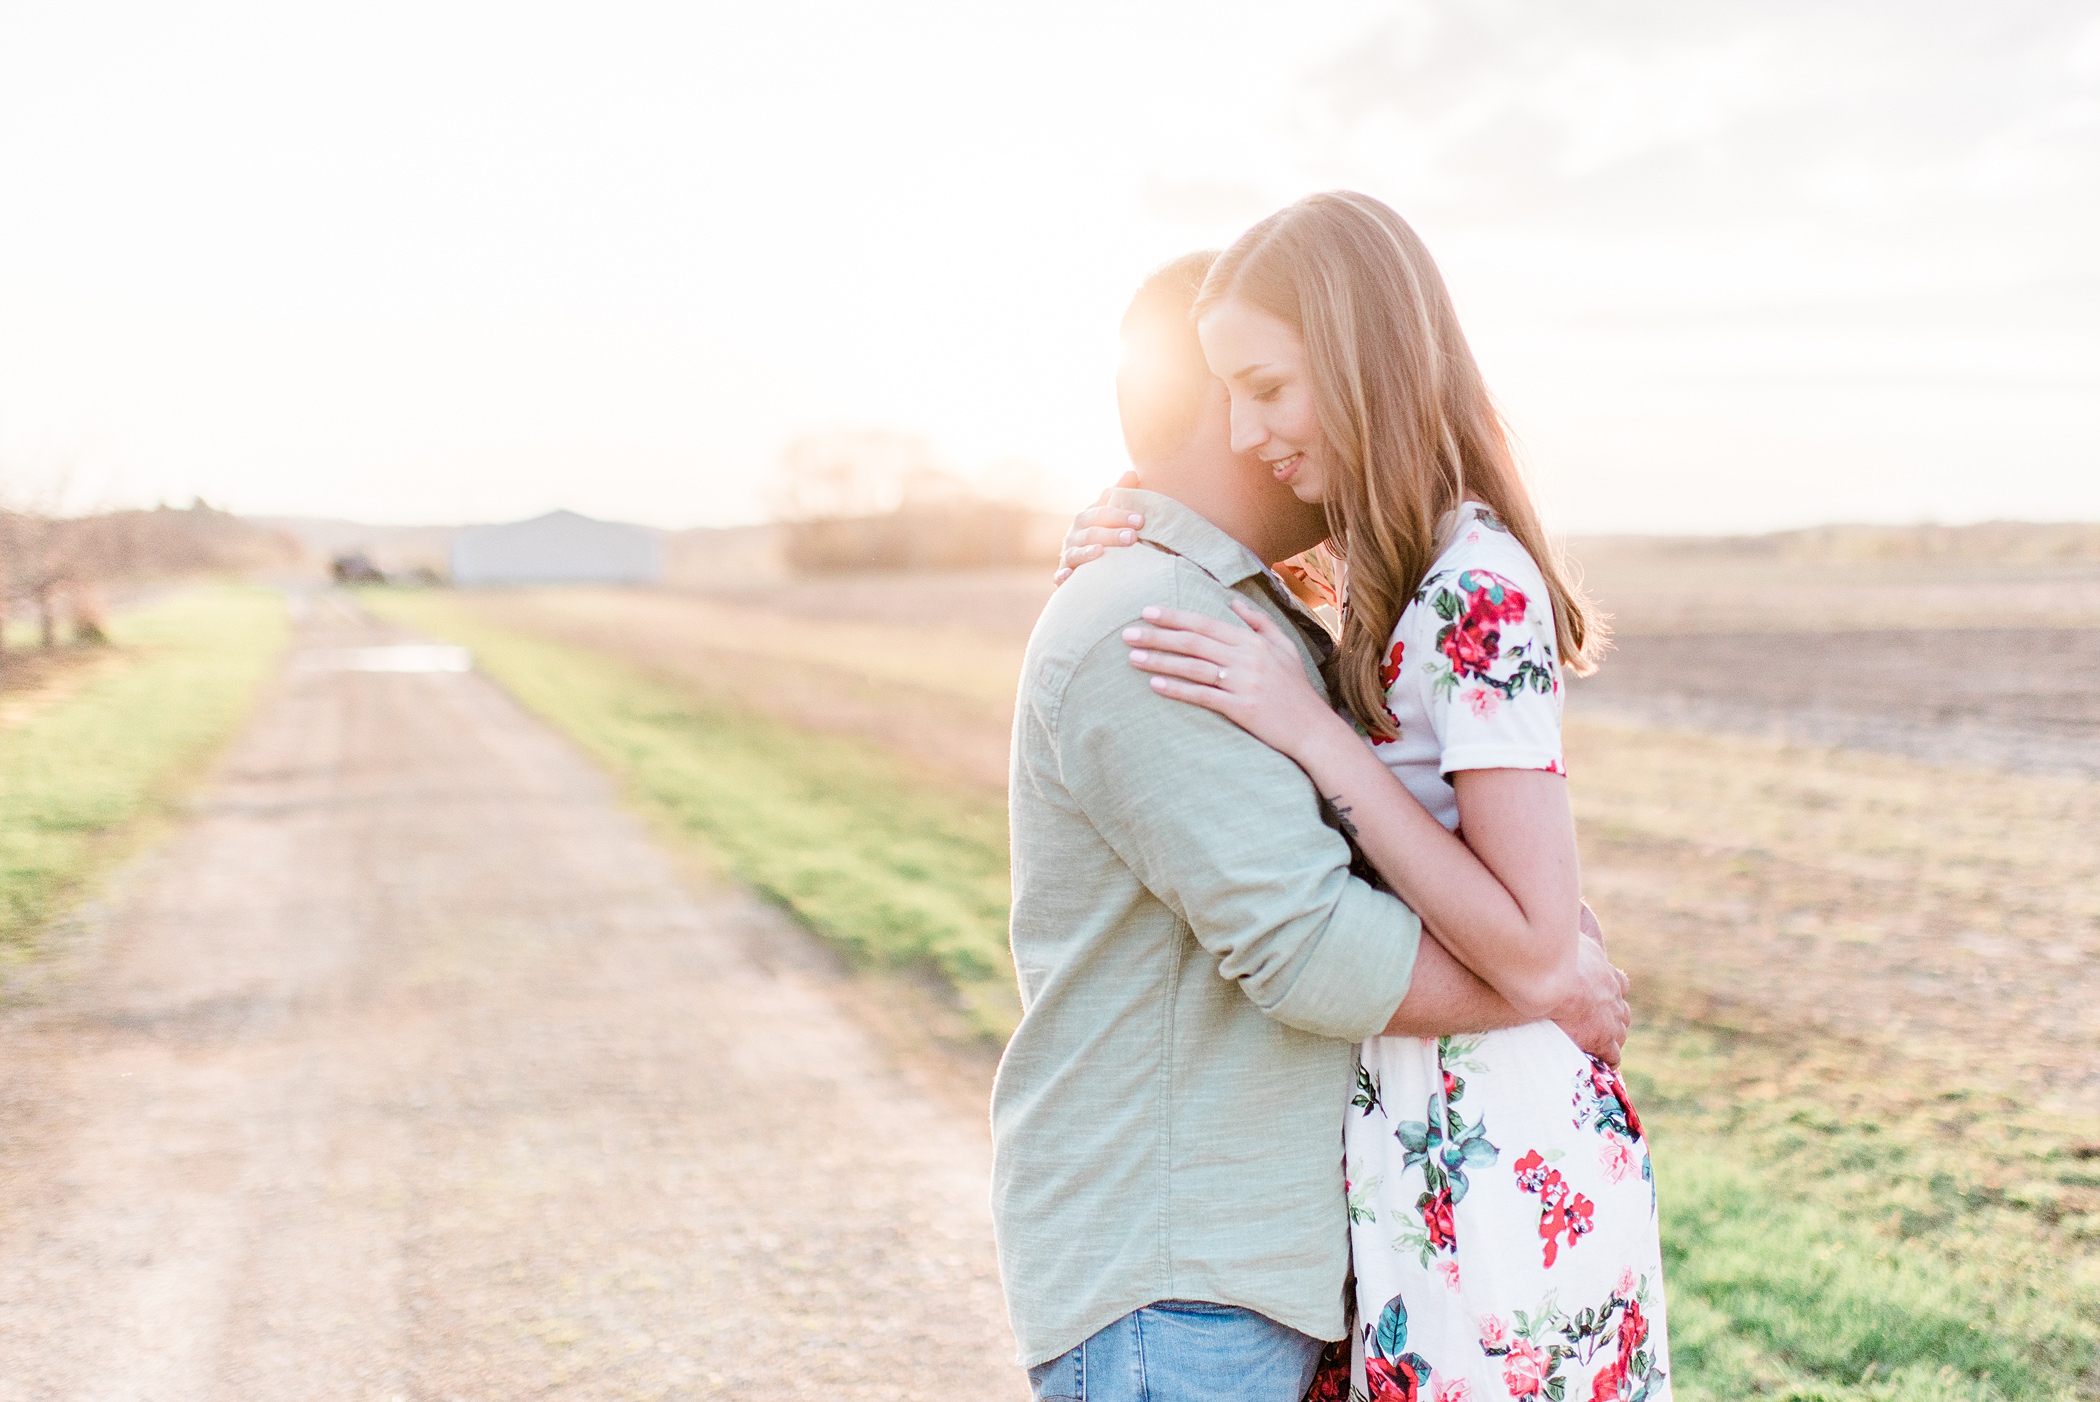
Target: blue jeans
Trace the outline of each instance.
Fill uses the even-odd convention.
[[[1285,1402],[1303,1402],[1325,1345],[1251,1310],[1204,1302],[1166,1301],[1147,1306],[1117,1320],[1065,1354],[1028,1370],[1037,1402]]]

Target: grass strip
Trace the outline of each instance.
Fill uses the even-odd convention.
[[[1746,1037],[1693,1024],[1667,1023],[1638,1029],[1628,1048],[1628,1077],[1653,1137],[1668,1267],[1671,1337],[1687,1397],[1775,1397],[1857,1402],[1886,1399],[2064,1399],[2100,1393],[2100,1262],[2090,1219],[2054,1207],[2095,1180],[2090,1151],[2074,1124],[1988,1091],[1908,1080],[1898,1064],[1863,1064],[1859,1049],[1838,1041]]]
[[[1820,1193],[1790,1194],[1736,1142],[1683,1132],[1651,1115],[1661,1197],[1672,1352],[1682,1399],[1779,1398],[1848,1402],[1972,1399],[1976,1402],[2085,1397],[2093,1357],[2092,1328],[2032,1270],[2022,1280],[1993,1277],[1992,1261],[1950,1262],[1934,1243],[1896,1240],[1877,1229],[1879,1212],[1849,1213]]]
[[[22,957],[31,949],[35,931],[84,890],[92,877],[120,855],[139,821],[165,809],[238,727],[288,635],[284,602],[274,591],[226,585],[194,588],[112,621],[112,652],[80,664],[86,671],[76,690],[31,711],[20,723],[0,731],[0,957]]]
[[[1642,1029],[1628,1056],[1655,1148],[1668,1276],[1675,1395],[1686,1402],[2004,1402],[2091,1396],[2100,1326],[2100,1282],[2087,1265],[2050,1256],[2071,1241],[2036,1232],[2033,1214],[1974,1196],[1965,1156],[2024,1154],[2039,1172],[2076,1172],[2061,1136],[1993,1135],[1988,1122],[1950,1140],[1942,1112],[1873,1101],[1846,1104],[1843,1116],[1809,1071],[1863,1085],[1880,1079],[1830,1049],[1816,1066],[1808,1048],[1760,1044],[1674,1023]],[[963,989],[983,1029],[996,1036],[1009,1029],[1015,1005],[1005,941],[1006,830],[999,808],[874,749],[755,716],[582,646],[487,620],[471,595],[374,593],[367,602],[391,618],[471,646],[487,672],[621,776],[644,804],[717,851],[737,875],[773,894],[813,928],[881,962],[931,961]],[[1901,1206],[1914,1200],[1954,1206],[1935,1215]],[[1751,1082],[1775,1087],[1764,1100],[1742,1093]]]
[[[955,988],[975,1029],[1002,1041],[1019,1016],[1006,930],[1009,891],[1004,805],[941,782],[873,746],[800,730],[693,694],[628,664],[567,644],[491,624],[453,594],[372,591],[364,599],[377,613],[471,647],[481,668],[612,771],[655,816],[704,841],[738,878],[784,905],[798,920],[861,959],[895,967],[931,965]]]

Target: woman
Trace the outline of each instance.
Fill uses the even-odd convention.
[[[1472,1037],[1374,1039],[1362,1045],[1345,1147],[1358,1317],[1351,1363],[1352,1395],[1374,1399],[1663,1399],[1670,1393],[1650,1156],[1638,1117],[1616,1071],[1582,1052],[1544,1016],[1576,955],[1580,880],[1560,742],[1561,671],[1588,671],[1601,642],[1599,623],[1549,544],[1434,263],[1410,227],[1383,203],[1355,193],[1311,196],[1250,229],[1213,267],[1194,310],[1207,361],[1231,393],[1234,450],[1258,454],[1301,500],[1325,505],[1340,579],[1341,635],[1331,672],[1340,715],[1307,682],[1291,642],[1258,610],[1235,604],[1246,627],[1172,609],[1147,609],[1129,655],[1163,697],[1218,711],[1301,764],[1370,862],[1453,954],[1534,1023]],[[1331,1371],[1314,1393],[1340,1397],[1342,1380]],[[1082,531],[1082,538],[1122,544],[1110,531]]]

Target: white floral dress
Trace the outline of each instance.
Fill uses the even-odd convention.
[[[1362,1044],[1345,1148],[1358,1315],[1348,1381],[1352,1396],[1383,1402],[1485,1402],[1539,1398],[1554,1402],[1669,1398],[1660,1252],[1649,1149],[1618,1073],[1582,1052],[1550,1021],[1470,1037],[1373,1039]],[[1560,733],[1562,695],[1549,593],[1531,557],[1486,508],[1470,502],[1396,629],[1383,675],[1400,739],[1377,747],[1382,758],[1448,828],[1457,828],[1457,803],[1448,776],[1462,769],[1515,768],[1563,772]],[[1339,1397],[1338,1366],[1314,1390]]]

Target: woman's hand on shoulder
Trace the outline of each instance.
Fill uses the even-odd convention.
[[[1336,727],[1354,737],[1306,675],[1298,646],[1287,630],[1254,605],[1236,597],[1231,605],[1244,625],[1181,609],[1148,606],[1143,612],[1144,623],[1123,631],[1132,665],[1152,675],[1151,687],[1163,696],[1214,710],[1285,755],[1300,758],[1299,750],[1315,738],[1331,738]]]
[[[1106,505],[1111,488],[1104,491],[1094,504],[1075,516],[1073,526],[1064,541],[1058,568],[1053,577],[1053,586],[1062,585],[1079,566],[1099,557],[1106,549],[1134,545],[1137,539],[1137,531],[1144,523],[1144,516]],[[1135,488],[1141,484],[1135,471],[1127,472],[1114,484],[1116,488]]]

